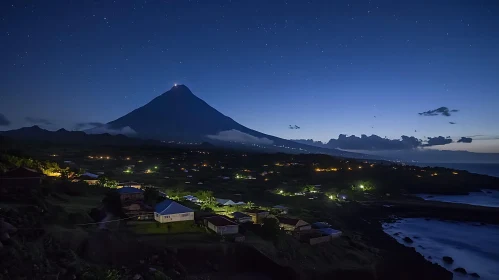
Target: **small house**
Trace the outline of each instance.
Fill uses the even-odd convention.
[[[90,185],[97,185],[99,181],[98,180],[99,175],[87,172],[86,172],[74,180],[73,181],[85,182],[86,183]]]
[[[161,223],[167,223],[172,222],[194,220],[194,210],[191,209],[170,199],[167,199],[160,203],[155,206],[154,215],[155,220]]]
[[[24,167],[20,167],[9,171],[3,174],[0,174],[0,188],[1,192],[7,193],[10,191],[23,191],[31,189],[37,189],[40,187],[41,181],[44,176],[43,174],[38,172],[35,170]]]
[[[332,229],[330,224],[329,224],[325,222],[317,222],[312,224],[312,228],[316,229],[324,235],[329,236],[332,238],[340,237],[342,234],[342,232],[338,230]]]
[[[127,203],[129,203],[139,201],[143,201],[144,199],[144,191],[141,190],[136,188],[130,187],[123,187],[117,190],[118,194],[119,193],[122,204]]]
[[[237,234],[239,230],[239,225],[226,217],[218,215],[214,216],[213,216],[205,218],[204,220],[207,227],[216,233],[220,235],[226,235]]]
[[[273,210],[281,214],[287,214],[289,210],[289,208],[281,205],[277,205],[273,207]]]
[[[217,203],[220,205],[227,206],[231,206],[235,205],[235,202],[229,199],[224,199],[216,198]]]
[[[241,212],[235,212],[233,213],[232,214],[233,218],[239,223],[245,223],[253,221],[251,216]]]
[[[122,207],[124,213],[129,217],[133,217],[134,219],[141,220],[152,220],[153,218],[153,208],[148,205],[143,203],[143,202],[138,201],[140,202],[135,202],[126,206]]]
[[[187,200],[195,203],[199,202],[199,199],[197,197],[190,195],[185,195],[187,196],[182,197]]]
[[[291,218],[285,217],[277,217],[280,227],[288,231],[294,231],[309,230],[311,229],[311,225],[304,221],[300,219]]]
[[[244,212],[244,213],[250,216],[251,216],[252,219],[251,219],[255,224],[259,224],[263,222],[261,221],[269,215],[269,212],[265,210],[257,209],[251,209]]]
[[[117,187],[118,189],[126,187],[130,187],[138,189],[142,189],[142,185],[143,184],[131,181],[130,181],[128,182],[122,182],[118,183]]]

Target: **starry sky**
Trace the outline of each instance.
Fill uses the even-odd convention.
[[[473,143],[452,143],[437,148],[481,152],[499,152],[499,128],[497,124],[499,99],[499,0],[379,1],[232,0],[66,1],[55,0],[21,1],[1,0],[0,7],[0,113],[5,120],[1,130],[37,125],[50,129],[73,129],[78,123],[109,122],[144,104],[171,88],[174,83],[185,84],[198,96],[218,110],[247,127],[287,139],[311,139],[325,141],[343,134],[351,135],[372,134],[395,139],[403,135],[421,137],[450,136],[455,142],[462,137],[473,137]],[[442,107],[454,110],[447,116],[440,114],[421,114]],[[289,129],[296,124],[300,129]]]

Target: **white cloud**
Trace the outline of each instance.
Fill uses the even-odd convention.
[[[233,129],[231,130],[222,131],[214,135],[207,135],[207,137],[214,140],[239,142],[253,144],[258,144],[269,145],[273,144],[273,141],[267,138],[259,138],[243,132]]]
[[[138,133],[132,129],[132,128],[128,126],[117,129],[110,128],[108,125],[103,125],[91,129],[85,130],[85,133],[90,134],[103,134],[107,133],[112,135],[116,135],[120,134],[125,135],[134,135]]]

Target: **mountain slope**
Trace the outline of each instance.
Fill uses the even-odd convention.
[[[237,123],[230,118],[222,114],[202,100],[194,95],[185,85],[179,85],[173,87],[171,90],[157,97],[147,104],[133,111],[126,115],[108,123],[109,129],[120,129],[127,126],[133,129],[142,138],[147,138],[161,140],[194,141],[200,141],[204,139],[206,135],[226,130],[241,128],[242,126]]]
[[[261,145],[270,146],[274,149],[290,149],[305,152],[325,153],[335,155],[354,157],[363,157],[363,155],[331,149],[315,147],[283,139],[262,133],[243,126],[232,119],[224,115],[196,96],[184,85],[176,85],[165,93],[157,97],[145,105],[107,124],[106,128],[112,130],[119,131],[129,127],[135,132],[137,137],[165,141],[201,142],[208,141],[222,146],[227,143],[234,142],[252,145]]]

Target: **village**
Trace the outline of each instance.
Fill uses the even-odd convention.
[[[91,150],[56,149],[32,151],[33,157],[4,155],[0,167],[4,171],[0,177],[1,194],[0,209],[4,235],[15,237],[40,230],[65,242],[87,260],[99,263],[123,264],[122,258],[134,258],[124,251],[112,260],[101,255],[106,251],[119,252],[137,242],[142,245],[136,248],[166,248],[177,251],[203,248],[210,257],[201,258],[189,266],[192,257],[182,261],[182,269],[162,267],[170,278],[199,271],[214,273],[214,263],[220,262],[215,270],[244,270],[250,268],[223,264],[222,260],[229,258],[226,251],[219,252],[221,246],[231,246],[236,253],[245,248],[256,251],[257,263],[269,260],[280,268],[267,268],[264,272],[292,270],[296,273],[323,275],[346,266],[352,271],[370,272],[381,257],[377,248],[366,245],[372,236],[358,233],[359,226],[365,227],[362,217],[375,209],[393,209],[386,203],[421,201],[412,199],[408,193],[425,190],[430,182],[460,181],[468,174],[441,168],[424,168],[380,162],[371,162],[317,155],[297,155],[232,152],[204,149],[166,149],[162,150],[132,149],[125,150],[102,147]],[[38,222],[17,218],[23,211],[35,211],[34,215],[43,217]],[[126,236],[127,243],[117,246],[105,241],[112,236]],[[3,248],[10,243],[2,239]],[[403,189],[398,185],[405,181]],[[241,258],[232,257],[232,262]],[[17,220],[17,224],[8,223]]]

